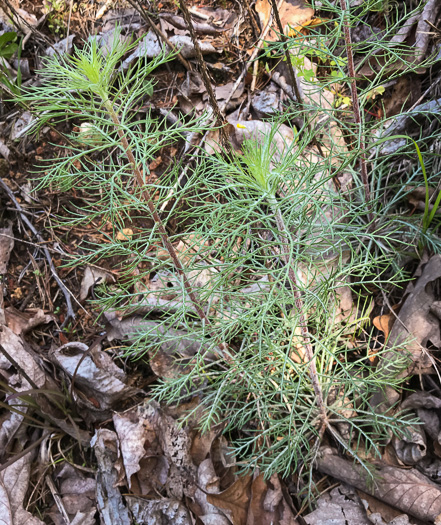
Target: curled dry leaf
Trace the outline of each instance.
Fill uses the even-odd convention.
[[[115,278],[111,273],[95,267],[87,266],[85,270],[83,278],[81,282],[79,301],[84,301],[87,297],[91,288],[94,286],[102,283],[115,282]]]
[[[158,38],[154,32],[149,31],[144,37],[134,52],[127,58],[123,62],[121,66],[123,70],[127,70],[137,58],[142,57],[153,58],[158,56],[163,52],[165,47],[169,51],[168,46],[158,41]],[[170,43],[177,49],[185,59],[194,58],[196,54],[194,46],[190,36],[184,35],[175,35],[169,38]],[[199,45],[203,54],[215,53],[219,52],[211,43],[199,41]]]
[[[15,334],[20,335],[24,334],[36,327],[42,324],[46,324],[56,319],[52,314],[45,314],[43,310],[39,309],[34,312],[22,312],[11,306],[5,309],[5,318],[6,324]]]
[[[430,393],[421,391],[415,392],[405,399],[405,400],[401,405],[402,410],[414,409],[419,419],[423,424],[423,428],[427,435],[435,441],[435,443],[441,443],[441,423],[440,419],[441,413],[441,399]]]
[[[111,328],[107,335],[109,342],[115,339],[124,340],[136,339],[141,333],[157,340],[158,342],[158,349],[151,358],[149,363],[153,371],[158,377],[167,378],[176,378],[183,370],[185,366],[201,349],[202,343],[193,337],[192,339],[185,331],[171,329],[153,321],[147,321],[141,317],[134,316],[123,320],[115,319],[110,321]],[[214,354],[206,354],[208,359],[211,355],[214,359]]]
[[[394,436],[392,443],[395,449],[396,455],[401,462],[406,465],[416,465],[427,455],[427,448],[426,437],[424,431],[421,427],[413,426],[408,426],[406,435],[400,438]]]
[[[49,353],[49,358],[61,368],[71,380],[76,370],[75,381],[75,387],[83,392],[89,400],[86,406],[90,409],[87,415],[100,418],[107,417],[105,412],[99,415],[99,413],[110,409],[116,402],[134,395],[138,390],[126,385],[127,379],[125,373],[115,365],[110,356],[98,348],[85,355],[88,350],[87,346],[81,343],[72,342],[64,345],[57,349],[52,349]],[[77,399],[79,401],[85,397]]]

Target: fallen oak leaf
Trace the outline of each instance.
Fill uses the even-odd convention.
[[[251,489],[252,475],[247,475],[237,479],[228,489],[218,494],[207,494],[207,501],[211,504],[224,510],[228,511],[228,516],[234,525],[246,525],[247,521],[247,516],[251,495]]]

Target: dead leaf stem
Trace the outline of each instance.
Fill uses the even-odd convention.
[[[231,147],[224,128],[225,120],[222,115],[221,109],[220,109],[209,77],[208,72],[196,34],[193,25],[189,11],[184,0],[180,0],[180,7],[182,11],[184,19],[187,25],[195,50],[205,88],[209,97],[211,105],[215,114],[216,120],[216,124],[219,128],[223,143],[225,148],[230,151]]]

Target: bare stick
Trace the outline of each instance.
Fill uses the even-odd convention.
[[[209,77],[208,72],[196,34],[193,25],[189,11],[184,0],[180,0],[180,7],[182,11],[184,19],[188,27],[193,43],[200,68],[203,81],[209,97],[211,105],[215,114],[216,120],[216,125],[219,126],[222,140],[226,149],[230,150],[230,144],[224,129],[225,120],[222,115],[221,109],[220,109]]]
[[[228,104],[231,100],[246,74],[251,64],[253,63],[263,44],[263,42],[267,35],[271,27],[272,21],[270,17],[266,26],[262,32],[260,39],[248,61],[246,63],[244,68],[235,83],[231,91],[229,97],[225,101],[221,107],[221,111],[224,112]],[[278,7],[279,9],[282,4],[284,0],[279,0]]]
[[[298,105],[304,106],[304,102],[297,83],[297,79],[292,63],[288,45],[288,40],[284,32],[284,28],[283,28],[279,13],[279,9],[275,0],[270,0],[276,21],[281,37],[283,43],[284,51],[291,82]],[[324,157],[323,151],[318,141],[314,137],[314,142],[321,156]],[[311,137],[314,136],[312,132],[311,125],[309,120],[305,119],[307,127]]]
[[[258,38],[259,32],[259,28],[250,7],[249,0],[244,0],[244,4],[246,9],[247,10],[251,20],[251,24],[253,29],[255,38]]]
[[[12,191],[5,183],[1,177],[0,179],[0,184],[11,200],[18,211],[22,220],[41,244],[40,249],[43,250],[45,256],[48,262],[52,275],[60,288],[65,298],[67,309],[66,317],[62,325],[63,328],[69,319],[75,319],[75,313],[72,306],[71,297],[71,293],[67,288],[59,277],[48,249],[44,244],[44,240],[26,216],[25,212],[16,199]]]
[[[362,123],[355,73],[355,69],[352,48],[352,44],[347,4],[346,0],[340,0],[341,9],[344,13],[344,31],[345,45],[348,62],[348,70],[350,78],[350,86],[352,101],[354,120],[358,128],[358,135],[360,147],[360,168],[362,181],[364,188],[366,202],[369,220],[373,223],[374,219],[372,208],[368,174],[366,156],[366,145],[362,127]]]

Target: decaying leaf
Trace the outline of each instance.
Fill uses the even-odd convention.
[[[115,282],[114,276],[110,273],[101,269],[91,266],[87,266],[84,272],[84,275],[81,284],[79,299],[80,301],[84,301],[87,297],[91,288],[94,286],[102,283]]]
[[[328,448],[323,448],[320,456],[317,460],[317,466],[320,471],[370,494],[392,506],[425,522],[436,522],[441,513],[441,487],[414,469],[406,470],[388,466],[381,466],[376,469],[374,483],[369,483],[369,479],[361,466],[337,456]]]
[[[341,485],[328,492],[319,497],[317,502],[318,508],[306,516],[305,520],[308,525],[321,525],[335,523],[344,523],[362,525],[371,525],[372,522],[368,519],[366,512],[360,499],[352,487],[345,485]]]
[[[78,389],[87,396],[76,397],[78,402],[84,402],[88,401],[86,405],[89,409],[85,415],[96,415],[93,417],[106,418],[104,410],[109,410],[117,401],[128,398],[136,393],[136,389],[128,386],[125,373],[115,365],[110,356],[98,349],[85,355],[89,348],[81,343],[72,342],[51,350],[49,354],[50,359],[64,371],[71,380],[75,373],[75,384],[74,393]]]
[[[314,9],[308,6],[304,0],[284,0],[279,9],[279,14],[284,32],[285,34],[289,34],[293,29],[299,31],[305,26],[310,23],[314,16]],[[271,17],[271,2],[268,0],[257,0],[255,8],[259,16],[262,27],[266,27]],[[268,34],[266,40],[270,41],[274,41],[278,40],[278,27],[274,21],[272,24],[272,29]]]

